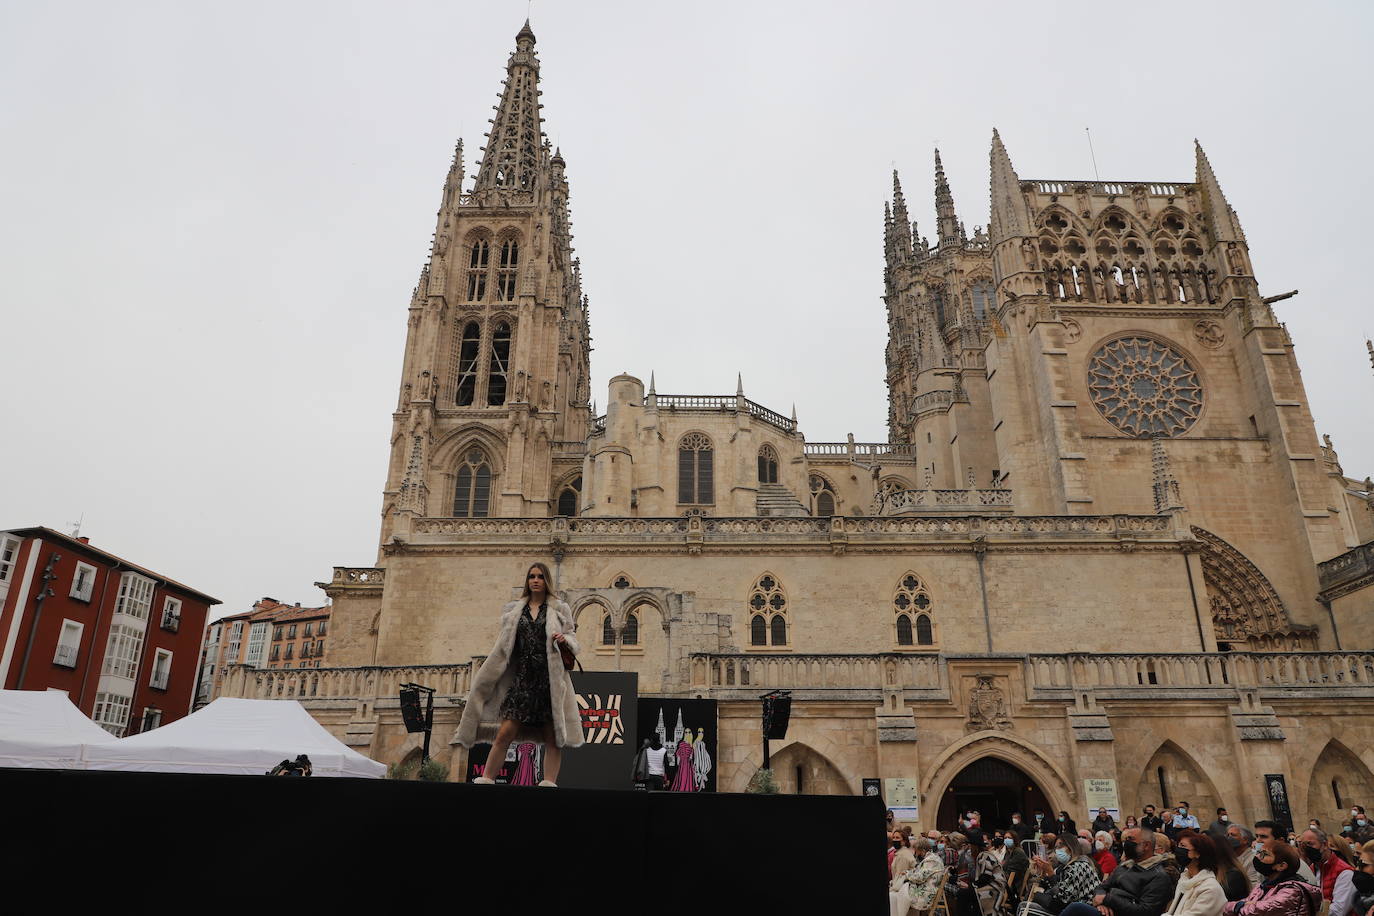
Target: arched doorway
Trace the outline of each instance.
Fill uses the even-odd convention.
[[[1035,810],[1044,811],[1049,818],[1054,812],[1039,785],[1018,767],[997,757],[986,756],[969,763],[950,782],[940,799],[935,825],[942,828],[955,827],[964,811],[979,810],[984,826],[1001,827],[1009,825],[1012,812],[1020,811],[1029,823]]]

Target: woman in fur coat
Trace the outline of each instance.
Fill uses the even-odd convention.
[[[474,783],[491,784],[513,740],[532,741],[545,744],[543,786],[555,786],[561,764],[561,748],[581,746],[583,737],[575,692],[558,648],[565,645],[575,656],[579,650],[570,608],[550,592],[550,574],[546,565],[539,561],[529,567],[522,598],[503,607],[498,640],[474,677],[454,740],[468,749],[482,741],[492,742],[487,766]]]

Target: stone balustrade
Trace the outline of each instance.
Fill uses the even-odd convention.
[[[975,511],[990,509],[1003,509],[1010,511],[1013,506],[1012,491],[1008,489],[913,489],[894,491],[887,496],[881,507],[881,515],[896,515],[934,510]]]
[[[1374,542],[1369,542],[1351,549],[1331,559],[1318,564],[1319,583],[1324,596],[1328,599],[1366,585],[1374,575]]]
[[[1374,652],[1307,652],[1269,653],[1235,652],[1231,653],[1047,655],[1030,655],[1027,660],[1027,681],[1030,686],[1048,688],[1246,688],[1374,688]]]
[[[839,456],[874,457],[913,456],[916,451],[915,445],[907,443],[865,442],[851,442],[808,442],[803,445],[803,454],[811,456]]]
[[[381,666],[305,669],[260,669],[242,665],[231,666],[227,671],[218,695],[254,699],[343,700],[372,700],[397,697],[401,684],[414,683],[435,688],[437,697],[461,697],[467,694],[470,684],[472,664],[451,664],[416,666]]]
[[[1134,188],[1143,188],[1148,196],[1165,197],[1181,197],[1192,185],[1181,183],[1062,180],[1030,180],[1022,182],[1023,186],[1029,184],[1036,191],[1043,194],[1075,194],[1078,188],[1086,188],[1090,193],[1114,196],[1130,196]]]
[[[334,567],[331,585],[364,586],[382,587],[385,581],[385,570],[381,568],[362,568]]]
[[[946,689],[943,660],[938,656],[895,653],[865,654],[700,654],[691,656],[691,682],[693,689],[728,688],[761,688],[849,689],[858,688],[881,689],[885,687]]]

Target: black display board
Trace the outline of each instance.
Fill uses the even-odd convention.
[[[1285,779],[1282,774],[1265,774],[1264,779],[1271,810],[1271,819],[1282,825],[1286,831],[1293,831],[1293,823]]]
[[[636,752],[651,735],[658,733],[672,755],[678,743],[690,731],[694,740],[693,765],[701,765],[703,778],[697,785],[697,791],[715,791],[717,767],[717,701],[709,699],[640,699],[638,707],[639,736],[634,746]],[[706,753],[703,758],[695,748],[696,743],[704,743]]]

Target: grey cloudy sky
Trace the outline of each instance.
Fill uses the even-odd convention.
[[[332,566],[372,564],[409,295],[427,253],[443,178],[459,133],[467,140],[469,175],[527,2],[290,3],[28,3],[0,2],[0,380],[0,524],[64,527],[81,516],[94,543],[214,594],[239,611],[261,596],[319,604]],[[1246,230],[1263,292],[1303,291],[1277,307],[1295,342],[1319,431],[1332,434],[1348,475],[1374,474],[1373,378],[1363,345],[1374,326],[1362,265],[1371,199],[1370,3],[928,3],[536,2],[533,6],[548,132],[567,158],[576,240],[592,305],[594,395],[604,404],[606,379],[622,371],[657,376],[660,393],[732,393],[737,370],[751,399],[798,415],[808,440],[885,439],[881,218],[895,164],[914,217],[933,230],[931,148],[938,143],[967,228],[987,222],[988,143],[996,125],[1022,178],[1092,178],[1086,127],[1104,180],[1192,180],[1194,136],[1201,140]]]

